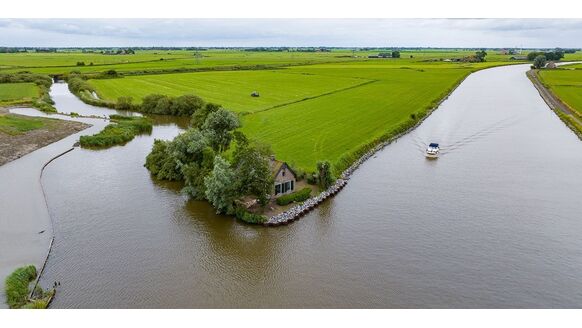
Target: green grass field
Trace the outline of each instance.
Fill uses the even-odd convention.
[[[39,91],[38,86],[33,83],[2,83],[0,86],[0,102],[19,100],[31,100],[39,96]]]
[[[503,64],[504,62],[467,63],[429,62],[404,58],[296,66],[274,70],[183,73],[133,76],[116,79],[89,80],[104,100],[114,100],[121,96],[131,96],[137,100],[148,94],[159,93],[175,96],[188,93],[196,94],[206,100],[220,104],[233,111],[249,113],[243,116],[243,132],[254,138],[270,144],[278,157],[303,170],[312,171],[317,160],[329,160],[336,164],[341,157],[354,151],[406,123],[413,113],[421,115],[439,100],[464,77],[476,69]],[[260,92],[260,97],[251,97],[250,93],[255,90]]]
[[[44,127],[48,119],[41,118],[37,118],[27,117],[9,114],[0,114],[0,131],[10,135],[16,135],[21,134],[26,132]]]
[[[210,102],[221,104],[226,108],[243,114],[243,131],[252,137],[271,144],[278,157],[304,170],[313,171],[316,161],[327,159],[337,164],[343,158],[410,122],[412,114],[421,116],[469,73],[478,69],[517,62],[510,60],[511,55],[502,55],[490,50],[485,63],[466,63],[450,62],[445,59],[460,58],[475,53],[467,50],[424,50],[402,51],[399,59],[371,59],[367,57],[380,51],[354,51],[347,49],[335,49],[330,52],[252,52],[232,50],[211,50],[198,52],[181,50],[161,51],[139,51],[134,55],[109,55],[75,52],[48,54],[0,54],[0,72],[15,72],[25,70],[48,74],[60,74],[76,71],[91,73],[114,69],[128,76],[115,79],[94,79],[89,81],[101,98],[112,102],[121,96],[131,96],[137,104],[147,94],[158,93],[174,96],[185,94],[195,94]],[[217,69],[226,70],[166,74],[174,70]],[[279,69],[236,70],[254,65],[265,65]],[[582,53],[566,54],[565,60],[582,59]],[[94,66],[76,66],[76,61],[93,62]],[[250,97],[252,91],[258,91],[261,97]]]
[[[547,86],[564,102],[578,114],[578,116],[582,117],[582,70],[573,70],[559,69],[557,70],[540,70],[539,75],[543,83]]]
[[[192,70],[222,67],[265,65],[300,65],[333,62],[348,62],[368,60],[367,55],[376,54],[380,51],[357,51],[353,52],[349,49],[335,49],[330,52],[260,52],[229,50],[201,50],[197,56],[195,51],[177,50],[162,51],[158,50],[140,50],[131,55],[105,55],[97,53],[84,53],[77,51],[46,53],[0,54],[0,72],[9,73],[24,71],[47,74],[64,74],[73,71],[79,71],[83,73],[96,73],[111,69],[124,73],[129,73],[139,71],[156,71],[181,69]],[[475,51],[455,50],[402,50],[399,62],[404,63],[420,62],[433,59],[461,58]],[[488,57],[488,61],[509,61],[510,55],[502,55],[491,51]],[[370,61],[389,61],[392,59],[370,59]],[[77,62],[85,62],[85,66],[76,66]]]
[[[134,98],[134,102],[139,103],[144,96],[155,93],[177,96],[190,93],[195,94],[210,102],[214,102],[222,105],[227,109],[237,112],[253,112],[315,96],[359,85],[371,81],[366,79],[347,77],[336,77],[307,74],[290,74],[285,70],[278,70],[274,71],[237,71],[188,73],[136,76],[114,79],[90,80],[90,84],[95,87],[100,98],[107,100],[116,101],[119,96],[130,96]],[[253,91],[260,92],[260,97],[250,97]]]

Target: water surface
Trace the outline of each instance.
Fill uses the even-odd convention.
[[[262,307],[429,308],[582,307],[582,222],[580,213],[582,142],[550,111],[526,77],[527,65],[488,69],[472,74],[419,128],[390,145],[366,163],[354,174],[347,187],[333,199],[289,227],[267,228],[241,224],[228,217],[217,216],[207,203],[189,201],[179,193],[180,185],[154,181],[142,164],[155,138],[172,139],[181,129],[173,123],[155,126],[151,136],[139,136],[125,146],[96,151],[78,149],[48,166],[43,178],[56,237],[43,282],[47,286],[57,279],[62,283],[52,308],[135,308]],[[423,152],[428,142],[440,142],[443,155],[437,160],[425,160]]]

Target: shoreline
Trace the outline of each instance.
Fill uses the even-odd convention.
[[[0,257],[0,279],[3,280],[18,267],[31,264],[36,266],[39,272],[35,285],[40,281],[44,267],[49,257],[54,237],[53,219],[50,215],[45,192],[41,181],[44,170],[52,161],[74,150],[73,144],[81,135],[92,134],[101,130],[107,123],[100,120],[70,118],[61,115],[57,119],[75,121],[87,124],[87,128],[37,149],[17,159],[0,166],[0,179],[7,182],[5,187],[0,190],[0,206],[3,210],[3,215],[0,219],[0,247],[3,251]],[[14,114],[38,117],[49,116],[39,111],[29,115],[23,114],[31,107],[20,108]],[[0,291],[0,307],[6,307],[4,290],[3,287]]]
[[[483,70],[492,69],[508,66],[519,65],[529,65],[529,63],[523,63],[509,63],[495,66],[479,68],[468,74],[457,82],[447,93],[412,126],[397,134],[379,143],[371,149],[363,154],[354,162],[344,170],[334,184],[327,189],[301,203],[298,204],[279,214],[269,217],[262,225],[268,227],[286,225],[298,219],[309,212],[314,209],[326,199],[334,196],[344,188],[351,176],[359,167],[363,163],[390,144],[396,141],[403,136],[413,131],[417,128],[435,111],[439,109],[443,102],[447,100],[466,79],[473,74]]]
[[[557,96],[551,89],[546,87],[541,81],[538,75],[539,70],[530,69],[526,74],[528,78],[532,83],[541,97],[548,106],[569,129],[582,141],[582,131],[578,130],[568,119],[569,118],[575,121],[582,126],[582,121],[574,114],[572,109]],[[562,65],[573,64],[571,63],[563,63]]]
[[[0,107],[0,115],[12,115],[16,117],[28,118],[32,117],[42,119],[46,124],[40,128],[13,135],[9,134],[0,134],[0,142],[3,146],[3,152],[0,152],[0,166],[1,166],[16,160],[28,154],[67,137],[71,135],[82,131],[90,127],[90,125],[82,122],[52,118],[48,115],[30,116],[11,112],[11,110],[18,109],[26,109],[33,108],[38,110],[40,109],[30,106],[14,106]]]
[[[285,225],[297,220],[311,211],[328,198],[334,196],[342,190],[347,184],[351,176],[359,167],[363,163],[390,144],[396,141],[403,136],[413,131],[423,123],[434,111],[438,110],[443,102],[447,100],[466,79],[473,74],[482,70],[490,69],[510,65],[502,65],[492,67],[482,68],[468,74],[457,82],[444,97],[439,100],[434,107],[428,110],[422,118],[418,120],[415,124],[404,131],[397,134],[380,143],[362,155],[357,160],[344,170],[334,184],[327,189],[301,203],[296,205],[285,211],[276,215],[269,217],[263,226],[269,227]]]

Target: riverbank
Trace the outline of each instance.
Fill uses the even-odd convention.
[[[108,122],[104,120],[79,118],[73,118],[61,115],[51,115],[50,117],[79,123],[88,128],[67,136],[23,156],[0,166],[0,180],[4,186],[0,190],[0,208],[2,208],[2,215],[0,219],[0,264],[0,281],[4,281],[7,276],[16,268],[27,265],[33,265],[38,268],[43,268],[53,236],[52,221],[48,211],[45,195],[41,183],[42,172],[46,165],[55,158],[71,150],[81,135],[98,133]],[[49,115],[30,108],[14,108],[9,111],[18,115],[48,117]],[[0,293],[0,307],[6,307],[3,289]]]
[[[390,144],[396,141],[403,136],[413,131],[418,127],[436,110],[440,107],[442,103],[448,99],[454,92],[473,72],[458,81],[436,104],[428,110],[413,124],[409,128],[404,127],[402,132],[396,133],[395,135],[380,139],[379,143],[363,154],[346,169],[341,174],[334,184],[317,195],[279,214],[269,217],[263,226],[274,226],[285,225],[298,219],[317,207],[320,204],[327,199],[334,196],[342,190],[347,184],[351,176],[357,169],[363,163]]]
[[[582,120],[570,109],[568,105],[563,102],[552,90],[548,88],[540,81],[539,75],[539,70],[531,69],[526,74],[546,103],[567,126],[582,140]]]
[[[13,123],[2,127],[6,130],[0,129],[0,166],[9,162],[17,159],[29,153],[66,137],[70,135],[81,131],[89,127],[89,125],[81,122],[51,119],[52,118],[32,118],[28,116],[9,113],[10,108],[6,108],[0,107],[0,119],[4,118]]]

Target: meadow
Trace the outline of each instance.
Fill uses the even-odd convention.
[[[253,112],[267,109],[303,99],[360,85],[372,80],[349,77],[338,77],[307,74],[290,74],[285,70],[233,71],[188,73],[134,76],[116,79],[104,79],[88,80],[100,98],[109,101],[116,101],[118,97],[129,96],[133,98],[135,103],[140,103],[144,96],[157,93],[172,96],[177,96],[190,93],[198,95],[207,101],[217,103],[232,111],[239,112]],[[250,97],[253,91],[258,91],[261,97]]]
[[[37,85],[33,83],[0,83],[0,103],[5,102],[17,100],[31,100],[39,96],[39,89]]]
[[[303,170],[313,171],[317,160],[329,160],[341,170],[362,150],[413,124],[421,118],[467,75],[476,70],[499,65],[521,63],[509,58],[513,56],[490,51],[486,62],[478,63],[453,62],[449,60],[475,54],[468,50],[402,50],[400,58],[367,58],[371,54],[377,54],[381,50],[366,50],[334,49],[330,52],[264,52],[218,49],[203,51],[172,50],[168,51],[138,51],[131,55],[107,55],[75,51],[52,54],[0,54],[0,72],[15,72],[23,70],[47,74],[67,74],[74,70],[87,75],[112,69],[121,74],[120,78],[87,80],[100,98],[112,104],[121,96],[131,96],[135,104],[139,104],[144,96],[155,93],[173,96],[192,94],[241,114],[244,132],[251,137],[270,144],[278,157]],[[582,57],[581,53],[567,54],[565,60],[575,60]],[[261,97],[250,97],[253,91],[258,91]],[[77,61],[83,61],[86,66],[76,66]]]
[[[46,74],[67,74],[73,71],[84,73],[95,73],[111,69],[128,74],[138,74],[182,70],[201,70],[221,68],[233,69],[263,65],[276,67],[280,66],[313,64],[335,62],[359,62],[363,60],[368,60],[367,55],[378,54],[379,50],[367,51],[352,51],[348,49],[334,49],[329,52],[264,52],[223,49],[214,49],[205,51],[183,50],[138,50],[135,54],[125,55],[106,55],[98,53],[83,53],[79,51],[71,51],[52,53],[22,53],[16,54],[0,53],[0,73],[13,73],[23,71]],[[474,53],[474,51],[458,50],[403,50],[399,60],[406,63],[423,61],[435,58],[460,58]],[[489,61],[509,61],[510,55],[502,55],[492,52],[489,56]],[[83,62],[85,66],[77,66],[77,62]]]
[[[540,70],[539,75],[542,82],[549,88],[580,117],[582,117],[582,70],[556,69],[558,70]],[[569,65],[563,67],[567,68],[572,67]]]
[[[88,80],[99,96],[108,101],[114,101],[121,96],[132,96],[136,102],[147,94],[158,93],[174,96],[190,93],[197,95],[208,101],[220,104],[228,109],[242,114],[242,131],[251,137],[271,145],[277,157],[302,170],[313,171],[317,160],[329,160],[339,169],[344,169],[351,154],[371,143],[377,141],[411,121],[420,118],[469,73],[478,69],[503,64],[507,62],[455,63],[440,61],[425,61],[430,56],[423,54],[422,58],[381,59],[319,64],[288,67],[272,70],[209,72],[128,76],[116,79],[100,79]],[[261,97],[251,97],[252,91],[258,91]]]

